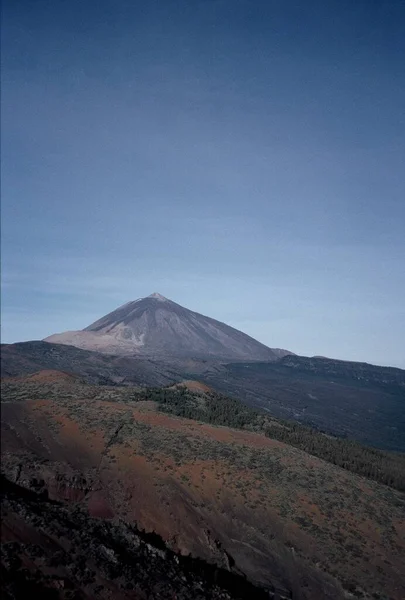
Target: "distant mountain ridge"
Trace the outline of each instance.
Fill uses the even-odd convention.
[[[185,308],[157,293],[126,303],[82,330],[66,332],[49,336],[43,341],[75,346],[79,348],[111,354],[128,355],[163,355],[213,357],[231,360],[255,360],[274,361],[292,353],[286,350],[270,348],[237,329],[211,318]]]
[[[362,443],[389,450],[405,452],[405,441],[403,433],[405,429],[405,371],[397,368],[376,366],[368,364],[288,355],[276,361],[228,361],[216,358],[209,359],[168,356],[151,357],[139,355],[114,355],[81,349],[74,346],[40,341],[1,345],[1,374],[3,378],[15,378],[45,370],[65,371],[88,383],[113,386],[167,386],[190,380],[197,380],[212,389],[242,400],[248,405],[263,409],[278,418],[297,421],[336,435],[356,439]]]

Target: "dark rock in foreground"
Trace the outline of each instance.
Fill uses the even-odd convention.
[[[210,564],[200,559],[182,556],[167,548],[161,537],[154,533],[146,533],[121,521],[104,521],[89,517],[82,509],[51,502],[31,491],[14,484],[2,476],[2,596],[4,600],[15,600],[32,597],[69,599],[99,598],[130,599],[141,599],[146,598],[176,600],[235,599],[289,599],[293,597],[288,590],[266,589],[255,585],[239,574]]]

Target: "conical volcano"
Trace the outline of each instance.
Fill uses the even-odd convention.
[[[211,357],[240,360],[260,360],[269,361],[276,360],[289,352],[277,349],[271,349],[238,330],[211,318],[185,308],[156,292],[149,296],[127,303],[93,323],[81,331],[67,332],[50,336],[44,341],[66,344],[92,350],[115,354],[169,355],[188,357]]]

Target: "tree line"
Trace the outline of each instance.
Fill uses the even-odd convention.
[[[210,424],[260,432],[270,438],[281,441],[326,461],[352,472],[401,491],[405,491],[405,454],[385,451],[362,445],[355,441],[336,437],[294,422],[277,420],[258,410],[251,408],[239,401],[214,392],[203,394],[192,393],[184,386],[167,388],[151,388],[144,390],[138,398],[156,401],[162,411],[181,417],[202,421]]]

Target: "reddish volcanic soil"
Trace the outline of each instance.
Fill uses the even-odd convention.
[[[107,519],[118,517],[147,530],[158,532],[173,549],[199,556],[225,567],[230,563],[254,580],[273,583],[293,590],[294,598],[310,599],[343,598],[342,584],[365,594],[373,592],[388,593],[392,599],[401,600],[405,597],[405,587],[403,567],[405,552],[403,495],[352,474],[260,434],[207,425],[157,412],[153,402],[111,402],[73,397],[59,400],[46,399],[4,403],[2,414],[2,435],[3,469],[9,479],[32,489],[47,489],[50,498],[86,505],[91,516]],[[53,372],[42,372],[40,381],[52,381]],[[186,382],[191,390],[195,382]]]
[[[180,383],[172,386],[170,387],[174,388],[185,387],[188,391],[192,392],[201,393],[209,393],[213,391],[209,386],[201,382],[193,380],[185,380]]]
[[[76,382],[80,380],[79,376],[61,371],[49,369],[50,370],[43,370],[30,374],[24,376],[3,378],[7,381],[34,383],[57,383],[59,382],[67,384]]]

